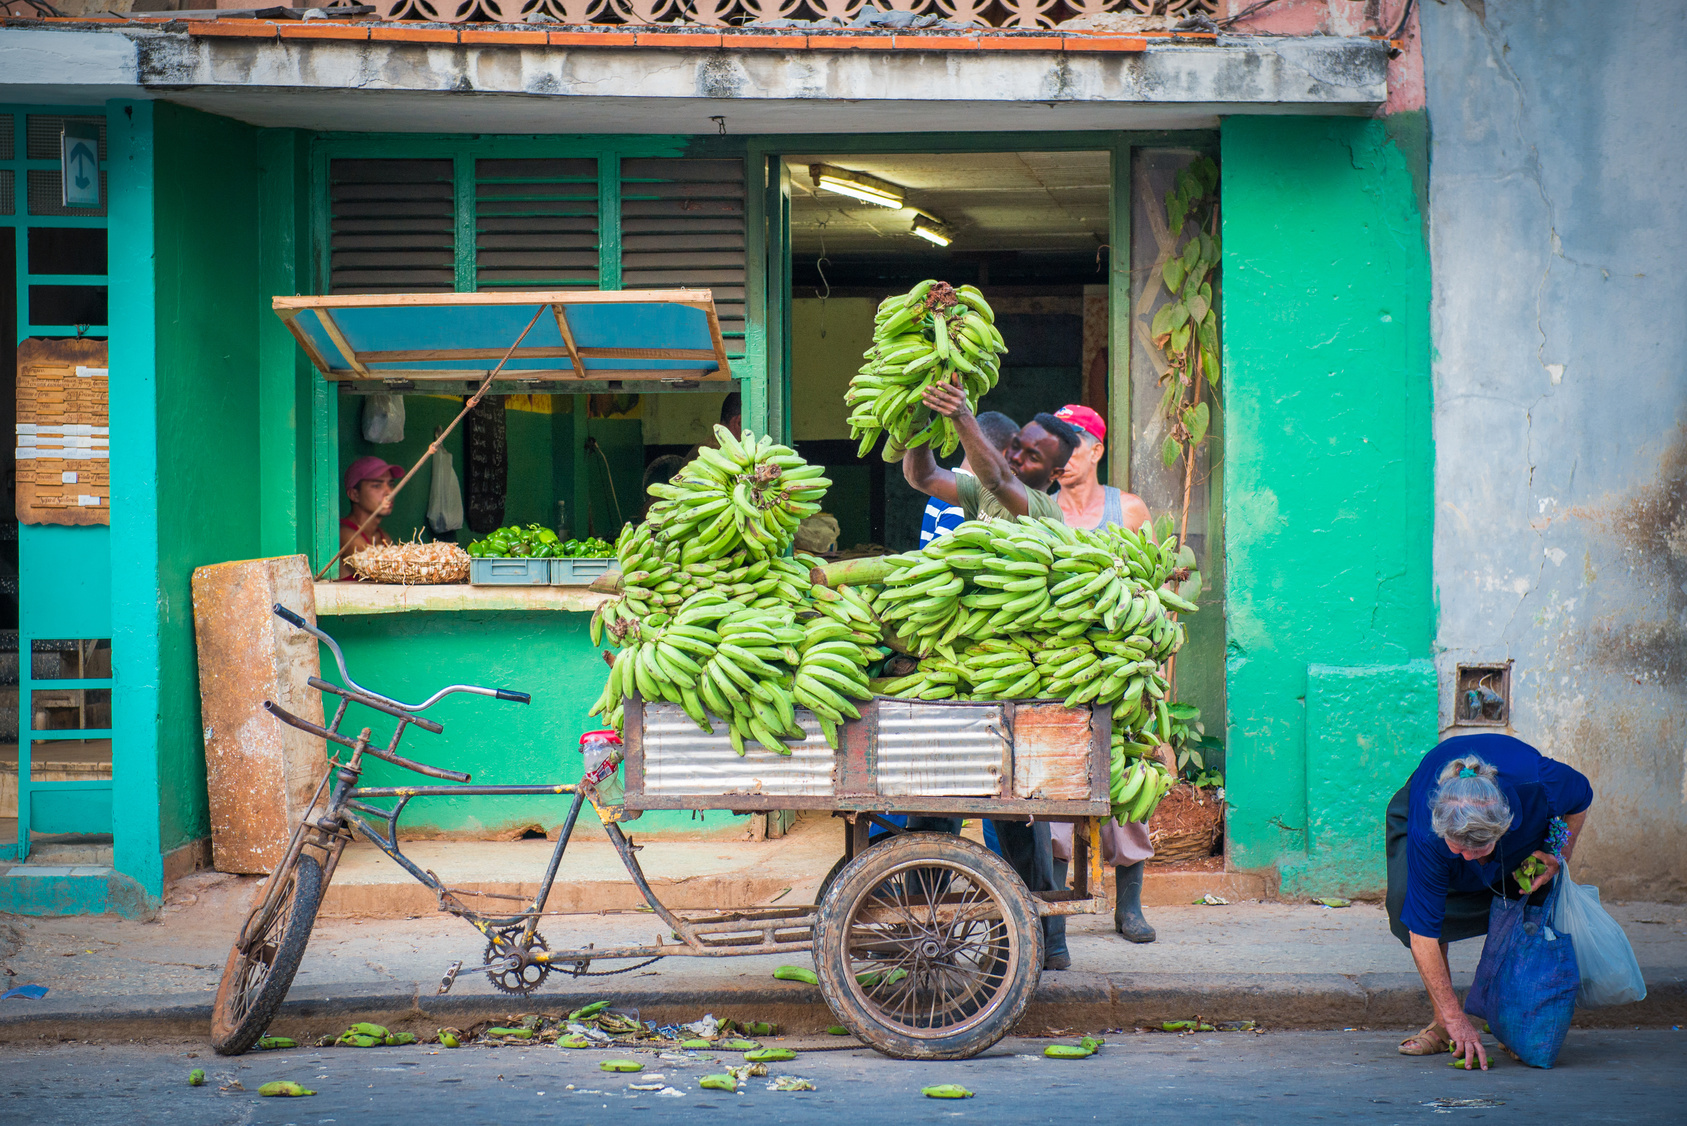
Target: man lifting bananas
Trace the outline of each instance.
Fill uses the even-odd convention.
[[[907,449],[902,462],[905,479],[915,489],[961,508],[967,521],[981,517],[1063,519],[1060,507],[1047,491],[1080,442],[1072,426],[1051,414],[1041,413],[1023,427],[1005,451],[996,449],[983,433],[959,384],[942,382],[923,389],[921,397],[928,408],[951,419],[974,475],[958,475],[938,465],[928,444]],[[1003,858],[1019,873],[1032,893],[1064,888],[1064,879],[1056,883],[1049,822],[996,821],[994,826]],[[1072,964],[1065,939],[1065,916],[1044,916],[1044,969],[1064,970]],[[908,831],[959,833],[962,819],[913,815],[908,818]]]

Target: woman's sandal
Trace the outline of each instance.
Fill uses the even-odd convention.
[[[1452,1043],[1445,1030],[1434,1022],[1413,1036],[1401,1042],[1399,1052],[1404,1055],[1417,1056],[1428,1056],[1446,1052]]]

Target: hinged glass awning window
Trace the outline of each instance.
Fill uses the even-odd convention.
[[[553,382],[657,381],[679,383],[732,380],[711,291],[704,289],[674,290],[439,293],[273,297],[272,305],[326,379],[341,381],[431,381],[483,379],[509,351],[539,310],[548,306],[503,367],[499,380]]]

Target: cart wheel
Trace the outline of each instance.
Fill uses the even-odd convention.
[[[824,902],[829,891],[839,875],[848,864],[850,858],[840,857],[834,864],[823,879],[816,895],[815,901],[817,905]]]
[[[228,958],[213,1006],[211,1044],[219,1055],[238,1055],[249,1049],[265,1032],[288,991],[302,959],[324,889],[323,870],[316,858],[302,850],[289,870],[276,876],[285,882],[271,912],[259,919],[262,903],[248,919]]]
[[[1036,905],[1021,879],[1001,858],[974,843],[944,833],[906,833],[857,855],[833,883],[818,910],[813,944],[820,987],[835,1015],[858,1037],[891,1057],[909,1059],[956,1059],[972,1057],[1005,1037],[1023,1014],[1039,981],[1043,957],[1042,929]]]

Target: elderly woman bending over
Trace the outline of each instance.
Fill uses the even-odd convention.
[[[1560,866],[1558,858],[1545,850],[1550,821],[1561,817],[1570,832],[1561,850],[1565,861],[1571,856],[1593,797],[1590,783],[1579,771],[1544,756],[1523,741],[1498,733],[1446,739],[1427,755],[1387,808],[1388,913],[1392,932],[1409,947],[1434,1009],[1435,1021],[1399,1046],[1404,1055],[1426,1055],[1446,1051],[1450,1042],[1459,1058],[1477,1057],[1485,1070],[1488,1057],[1453,990],[1447,955],[1448,942],[1487,934],[1492,899],[1531,894],[1531,902],[1542,903]],[[1512,875],[1533,854],[1547,867],[1525,890]]]

